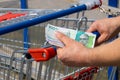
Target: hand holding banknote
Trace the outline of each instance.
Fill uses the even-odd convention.
[[[86,65],[88,63],[89,59],[89,49],[94,47],[95,39],[96,39],[96,35],[91,33],[87,33],[82,31],[78,31],[71,29],[64,28],[55,26],[53,25],[48,24],[45,30],[46,41],[53,45],[58,46],[57,51],[57,55],[60,60],[65,64],[70,66],[81,66],[78,64]],[[79,53],[80,51],[84,53]],[[74,65],[73,64],[74,61]]]

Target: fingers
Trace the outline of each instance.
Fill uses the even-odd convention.
[[[108,36],[108,35],[104,33],[105,34],[102,34],[97,40],[98,45],[99,44],[107,40]]]
[[[71,42],[71,39],[67,36],[60,32],[57,32],[55,33],[57,38],[62,42],[63,42],[64,45],[70,44],[68,43]]]

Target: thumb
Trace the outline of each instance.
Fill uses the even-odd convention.
[[[55,34],[58,39],[66,45],[70,42],[71,39],[69,37],[62,33],[57,31]]]

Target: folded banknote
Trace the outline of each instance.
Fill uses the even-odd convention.
[[[45,37],[47,42],[51,44],[56,46],[63,47],[64,45],[61,41],[56,38],[55,32],[58,31],[64,34],[72,39],[76,40],[76,41],[80,42],[84,45],[89,48],[93,48],[95,43],[96,37],[96,35],[95,34],[82,31],[79,31],[75,30],[62,27],[55,26],[50,24],[48,24],[45,29]]]

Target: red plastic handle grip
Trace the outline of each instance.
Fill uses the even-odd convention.
[[[28,49],[28,53],[31,55],[34,60],[38,62],[41,61],[46,61],[50,59],[55,56],[56,56],[56,50],[52,47],[48,47],[50,48],[38,48],[32,49]]]

